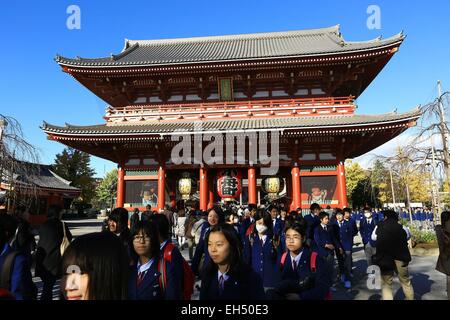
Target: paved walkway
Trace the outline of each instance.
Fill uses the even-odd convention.
[[[430,256],[422,257],[414,256],[409,268],[415,293],[415,300],[446,300],[446,279],[444,275],[436,271],[435,267],[437,256]],[[351,290],[345,289],[341,284],[337,284],[335,293],[333,291],[333,299],[338,300],[381,300],[381,290],[368,290],[366,273],[367,265],[363,249],[359,238],[355,236],[355,244],[353,256],[354,263],[353,278],[353,286]],[[87,233],[96,232],[101,230],[102,220],[92,219],[81,219],[79,220],[70,220],[66,221],[74,237]],[[403,299],[404,296],[397,278],[395,278],[393,283],[394,299]],[[54,300],[59,299],[59,280],[54,290]],[[33,278],[38,287],[40,296],[42,284],[39,278]],[[185,249],[181,251],[186,260],[188,260],[188,250]],[[199,295],[199,291],[195,289],[193,299],[197,300]],[[200,281],[196,283],[200,286]]]

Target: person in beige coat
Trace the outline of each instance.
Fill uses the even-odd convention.
[[[436,266],[436,270],[443,273],[447,276],[447,296],[450,301],[450,211],[444,211],[441,215],[441,225],[437,225],[435,228],[439,249],[439,255]]]

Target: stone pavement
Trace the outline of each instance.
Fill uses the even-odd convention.
[[[409,269],[415,293],[415,300],[446,300],[446,279],[444,275],[436,271],[435,267],[437,256],[413,256],[413,260],[410,264]],[[366,273],[367,265],[363,249],[359,237],[355,237],[355,246],[353,251],[354,269],[352,282],[353,286],[351,290],[346,290],[340,282],[336,286],[336,291],[333,292],[333,299],[338,300],[381,300],[381,290],[368,290]],[[87,233],[96,232],[101,230],[102,220],[92,219],[81,219],[79,220],[70,220],[66,221],[74,237]],[[394,278],[393,288],[394,292],[394,299],[403,299],[404,296],[397,278]],[[59,280],[54,290],[54,300],[59,299]],[[42,285],[40,279],[35,277],[33,279],[37,285],[40,293]],[[189,262],[188,252],[188,248],[181,251],[185,259]],[[193,299],[197,300],[199,296],[199,291],[195,288]],[[195,284],[200,285],[200,280]]]

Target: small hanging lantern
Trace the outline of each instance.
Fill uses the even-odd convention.
[[[217,190],[218,194],[222,199],[224,201],[230,201],[240,196],[241,190],[241,173],[234,169],[224,169],[218,173],[217,178]]]
[[[263,179],[261,184],[263,191],[267,193],[267,198],[272,201],[276,199],[277,198],[279,193],[283,190],[284,186],[284,181],[282,178],[275,176],[271,176],[273,177],[267,177]]]
[[[189,175],[189,173],[183,173],[182,177],[178,182],[178,188],[179,192],[181,195],[183,200],[188,200],[190,199],[190,195],[192,191],[192,180]]]

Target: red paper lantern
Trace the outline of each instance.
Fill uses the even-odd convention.
[[[241,178],[241,174],[238,170],[234,169],[224,169],[219,172],[217,176],[217,190],[218,194],[223,200],[227,201],[232,200],[240,196],[242,187]]]

